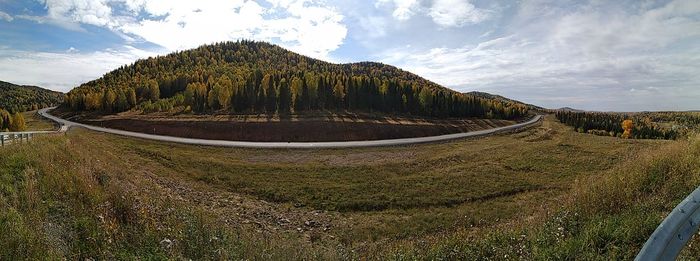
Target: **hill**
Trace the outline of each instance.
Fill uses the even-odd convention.
[[[466,93],[466,94],[486,99],[500,101],[511,104],[520,104],[527,107],[528,109],[533,110],[543,111],[547,109],[538,106],[526,103],[508,98],[498,95],[487,93],[485,92],[473,91]]]
[[[34,86],[18,85],[6,82],[0,81],[0,108],[8,111],[12,113],[18,112],[22,112],[57,105],[61,103],[63,99],[63,95],[62,93],[49,90]]]
[[[75,111],[98,111],[107,114],[135,109],[144,112],[180,111],[201,114],[260,114],[277,115],[296,114],[308,111],[333,111],[381,113],[445,118],[452,117],[467,117],[509,119],[523,118],[528,112],[528,107],[505,99],[490,99],[456,92],[396,67],[374,62],[365,62],[345,64],[334,64],[297,54],[270,43],[247,41],[219,43],[157,57],[140,60],[130,65],[121,67],[93,81],[83,84],[68,93],[66,106]]]
[[[563,107],[558,109],[559,111],[570,112],[586,112],[582,110],[581,110],[568,107]]]

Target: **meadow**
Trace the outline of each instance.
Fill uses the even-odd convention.
[[[541,125],[521,132],[435,144],[357,149],[297,150],[244,149],[191,146],[140,140],[75,129],[65,134],[37,138],[33,144],[0,148],[0,229],[11,232],[0,235],[0,259],[35,258],[89,258],[298,259],[509,259],[570,258],[603,259],[632,257],[664,216],[698,184],[700,144],[695,138],[680,141],[630,140],[578,133],[549,116]]]
[[[27,111],[22,113],[23,117],[24,117],[27,131],[47,131],[56,130],[57,128],[56,124],[49,120],[43,117],[38,114],[38,110],[31,111]]]

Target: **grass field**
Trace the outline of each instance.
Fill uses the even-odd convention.
[[[51,121],[39,115],[36,110],[34,111],[28,111],[22,113],[24,117],[26,125],[28,131],[38,131],[53,130],[57,129],[56,124]]]
[[[454,142],[411,146],[336,150],[276,150],[200,147],[139,140],[75,129],[64,135],[47,137],[29,146],[9,146],[0,151],[0,229],[13,232],[0,234],[0,259],[33,258],[36,250],[46,250],[54,257],[83,258],[176,257],[225,259],[232,258],[289,259],[341,259],[367,257],[380,259],[472,259],[480,257],[502,258],[576,257],[589,250],[591,258],[626,257],[638,249],[664,215],[697,183],[681,184],[671,176],[698,169],[690,159],[670,174],[666,172],[682,152],[691,155],[699,151],[687,151],[692,142],[629,140],[576,133],[549,116],[539,127],[522,132]],[[650,180],[645,178],[650,170],[658,174]],[[648,203],[635,200],[644,197],[654,199]],[[659,187],[645,191],[648,184]],[[650,195],[661,191],[659,199]],[[677,183],[664,184],[667,179]]]

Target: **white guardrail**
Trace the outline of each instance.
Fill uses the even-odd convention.
[[[33,139],[35,135],[40,134],[47,134],[60,133],[60,129],[55,131],[35,131],[13,132],[0,132],[0,147],[7,145],[14,142],[28,142]]]
[[[23,142],[29,142],[29,140],[33,138],[33,133],[11,132],[5,132],[7,133],[0,132],[0,146],[4,146],[11,143],[18,142],[22,143]]]
[[[671,212],[656,229],[646,242],[635,259],[640,261],[653,260],[675,260],[688,241],[697,231],[700,225],[700,187],[698,187],[680,203]]]

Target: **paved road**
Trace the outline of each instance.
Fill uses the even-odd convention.
[[[525,122],[507,126],[470,132],[426,137],[394,139],[384,140],[327,142],[256,142],[200,139],[188,138],[149,134],[113,129],[100,127],[72,122],[53,116],[47,112],[55,107],[38,110],[39,114],[60,124],[62,133],[72,127],[80,127],[96,131],[132,137],[161,141],[195,145],[255,148],[287,148],[291,149],[308,148],[344,148],[361,147],[392,146],[425,143],[443,141],[471,137],[476,137],[488,135],[506,131],[510,131],[531,126],[535,124],[542,119],[542,115],[537,115]]]

